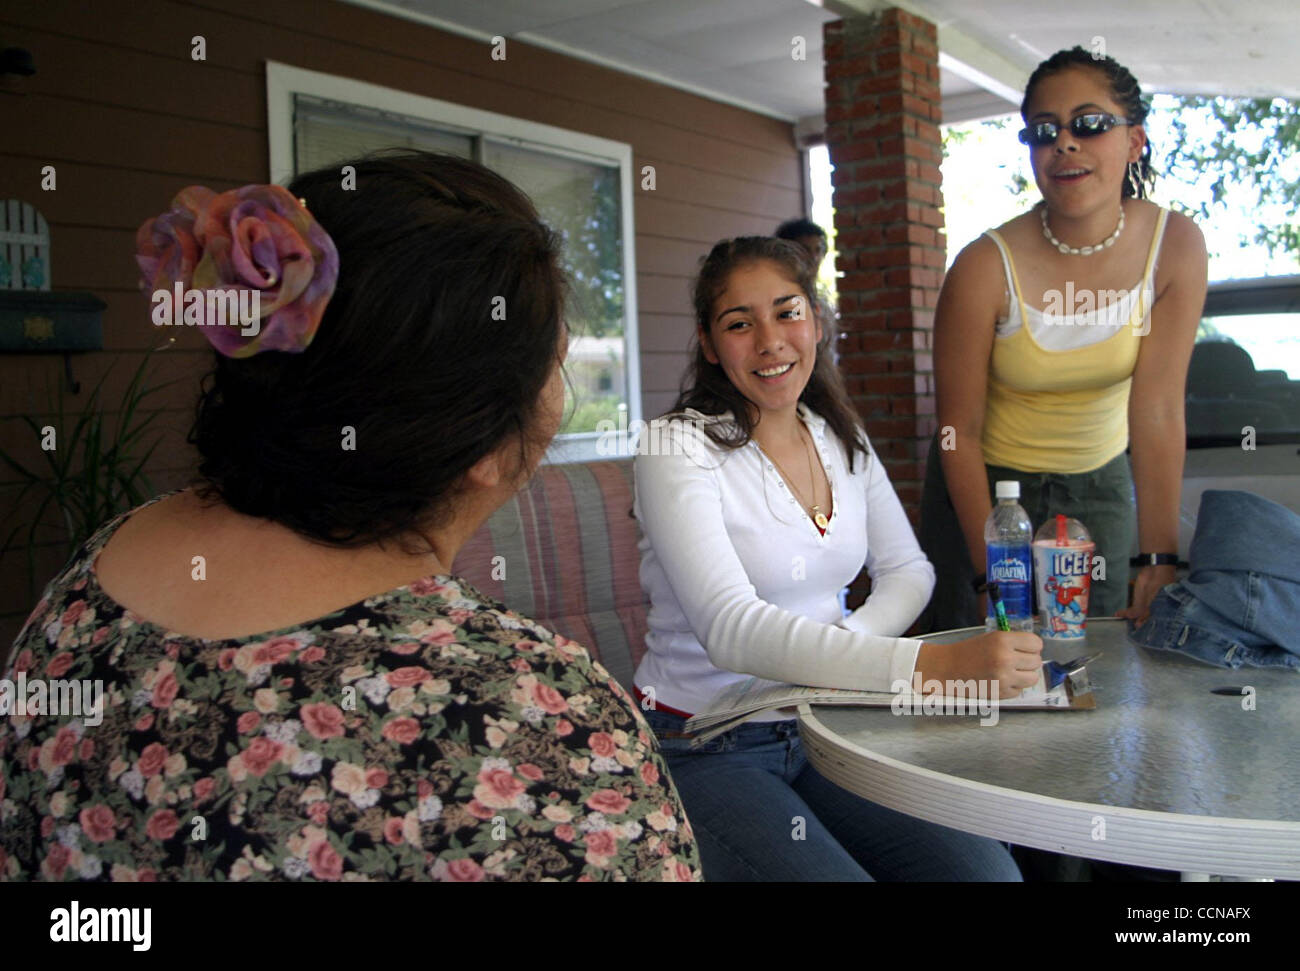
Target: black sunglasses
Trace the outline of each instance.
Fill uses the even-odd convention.
[[[1069,123],[1069,129],[1074,136],[1084,138],[1092,137],[1110,131],[1113,127],[1131,125],[1130,121],[1108,113],[1088,113],[1073,117]],[[1062,127],[1054,121],[1039,121],[1031,124],[1019,132],[1019,140],[1024,144],[1040,147],[1055,144]]]

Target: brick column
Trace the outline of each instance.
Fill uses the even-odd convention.
[[[917,522],[926,453],[935,424],[932,352],[933,315],[944,271],[946,239],[942,218],[939,72],[935,25],[892,7],[877,14],[825,24],[826,134],[833,174],[836,240],[841,322],[840,362],[851,396],[913,524]]]

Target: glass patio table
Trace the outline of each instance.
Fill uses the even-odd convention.
[[[895,714],[892,710],[799,705],[800,734],[810,759],[819,772],[839,785],[885,806],[968,832],[1075,856],[1198,874],[1300,879],[1300,673],[1277,669],[1218,669],[1175,653],[1157,652],[1129,644],[1122,619],[1089,620],[1085,646],[1045,644],[1044,657],[1060,661],[1102,652],[1087,668],[1096,701],[1095,710],[1000,711],[996,725],[981,726],[978,715]],[[924,641],[952,642],[983,630],[975,628],[925,636]],[[1213,694],[1215,688],[1237,688],[1236,695]]]

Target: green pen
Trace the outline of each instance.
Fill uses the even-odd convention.
[[[989,583],[987,589],[988,596],[993,607],[999,631],[1010,631],[1011,629],[1000,594],[999,584],[995,583]]]

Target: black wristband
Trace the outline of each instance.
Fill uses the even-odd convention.
[[[972,579],[971,586],[975,593],[979,594],[987,592],[987,579],[985,573],[981,573]]]
[[[1163,565],[1177,565],[1179,556],[1175,553],[1147,553],[1143,552],[1131,558],[1130,565],[1136,567]]]

